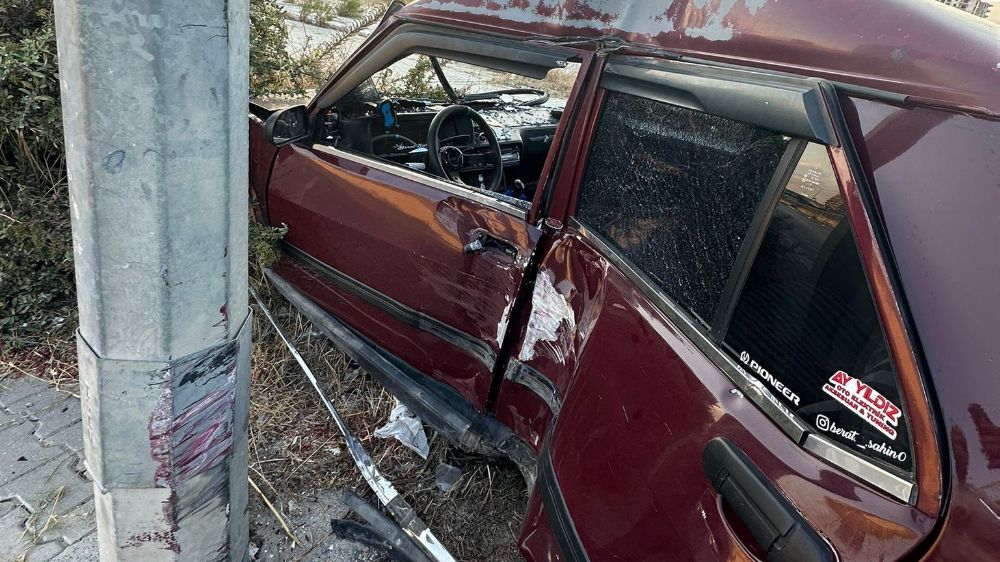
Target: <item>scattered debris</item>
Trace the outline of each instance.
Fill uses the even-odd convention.
[[[256,290],[251,285],[250,293],[311,384],[317,395],[326,408],[345,441],[348,449],[358,469],[383,506],[392,514],[405,533],[419,545],[431,559],[437,562],[455,562],[455,559],[420,518],[416,516],[414,510],[399,493],[391,482],[385,478],[359,440],[346,424],[336,408],[327,397],[315,375],[262,300]]]
[[[381,438],[389,438],[394,437],[405,446],[419,454],[422,458],[427,459],[429,454],[429,445],[420,419],[413,414],[397,399],[387,423],[375,431],[374,435]]]
[[[445,493],[449,492],[458,482],[462,478],[463,474],[462,470],[452,465],[445,463],[440,463],[435,470],[435,483],[440,490]]]

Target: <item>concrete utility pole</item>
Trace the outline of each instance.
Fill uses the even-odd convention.
[[[80,320],[78,343],[86,457],[95,488],[101,560],[245,560],[247,556],[247,439],[250,331],[247,300],[248,0],[55,0],[62,103],[65,129]]]

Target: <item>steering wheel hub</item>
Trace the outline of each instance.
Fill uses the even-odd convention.
[[[460,170],[464,164],[464,154],[460,148],[453,146],[444,146],[440,148],[440,155],[442,163],[444,166],[453,170]]]
[[[489,191],[500,191],[503,176],[502,169],[502,155],[499,142],[493,130],[479,113],[466,105],[452,105],[440,111],[433,119],[428,130],[428,163],[432,172],[451,181],[465,185],[460,175],[466,165],[481,169],[468,171],[479,171],[492,170],[490,180],[486,185]],[[486,146],[477,146],[476,135],[470,133],[471,146],[465,147],[466,151],[451,144],[442,145],[440,134],[443,126],[449,119],[466,118],[472,123],[476,125],[485,141]]]

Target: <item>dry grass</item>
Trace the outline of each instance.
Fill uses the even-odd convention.
[[[34,377],[46,382],[56,390],[79,397],[78,373],[75,343],[71,335],[61,337],[47,336],[36,345],[0,352],[0,371],[10,374],[16,374]]]
[[[426,461],[394,440],[373,437],[374,430],[386,422],[395,399],[326,338],[312,329],[308,322],[281,297],[272,293],[257,274],[253,282],[262,298],[310,366],[349,427],[357,435],[387,478],[391,479],[413,508],[457,558],[468,561],[521,561],[515,546],[528,496],[517,468],[510,463],[463,453],[427,427],[431,453]],[[251,387],[250,472],[270,499],[292,497],[305,491],[352,489],[377,506],[377,501],[354,466],[342,439],[307,380],[261,312],[254,316],[254,341]],[[434,470],[442,461],[460,467],[464,473],[458,484],[446,494],[436,488]]]

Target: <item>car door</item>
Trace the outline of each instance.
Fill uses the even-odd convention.
[[[540,233],[526,220],[528,205],[462,186],[364,154],[319,143],[282,147],[272,168],[267,197],[270,223],[289,226],[284,242],[285,257],[275,271],[377,347],[421,373],[448,385],[479,410],[485,410],[491,393],[493,374],[507,328],[509,315]],[[565,63],[566,52],[405,23],[367,46],[311,105],[315,116],[390,62],[420,50],[451,59],[538,77]]]
[[[551,197],[550,216],[564,225],[543,248],[525,327],[515,345],[498,400],[497,415],[539,446],[539,475],[520,545],[528,560],[892,560],[920,551],[938,519],[942,475],[931,415],[900,314],[873,236],[875,222],[855,179],[850,141],[841,128],[831,87],[819,82],[639,57],[611,56],[595,94],[588,135],[568,157]]]

